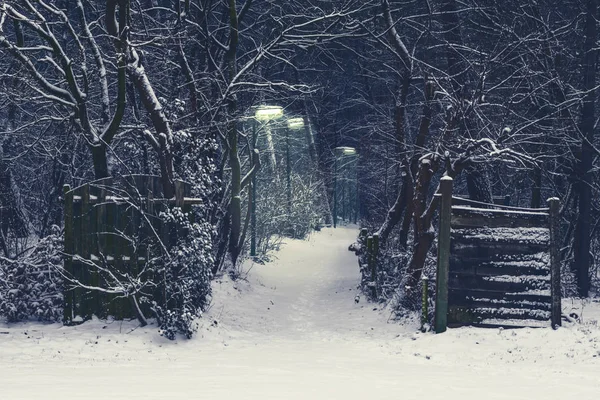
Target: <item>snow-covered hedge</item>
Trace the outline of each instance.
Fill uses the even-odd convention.
[[[62,234],[57,227],[54,227],[51,235],[39,241],[35,247],[16,260],[0,258],[0,316],[4,317],[9,322],[15,322],[33,318],[43,321],[58,321],[62,319],[63,309],[63,280],[58,268],[62,268],[62,258],[61,253],[63,249]]]
[[[207,223],[191,223],[188,217],[179,208],[175,208],[169,212],[160,214],[165,222],[176,226],[178,230],[186,232],[174,247],[170,249],[168,257],[162,260],[155,270],[155,276],[162,277],[159,282],[155,282],[166,297],[162,302],[152,301],[152,309],[158,321],[161,335],[173,340],[178,332],[190,339],[197,329],[195,318],[201,315],[208,304],[211,292],[211,269],[214,262],[212,254],[212,226]]]

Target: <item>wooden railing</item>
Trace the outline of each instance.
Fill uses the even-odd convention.
[[[468,324],[488,326],[499,326],[511,324],[527,325],[534,320],[550,320],[553,327],[561,325],[560,261],[557,242],[559,200],[555,197],[548,200],[548,208],[538,209],[527,209],[494,204],[486,204],[452,196],[452,179],[443,177],[440,186],[441,197],[438,251],[435,319],[435,330],[439,333],[445,331],[447,326],[458,326]]]

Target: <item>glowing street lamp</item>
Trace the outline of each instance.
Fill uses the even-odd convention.
[[[304,128],[304,119],[302,118],[291,118],[287,120],[287,125],[289,129],[293,130],[300,129]]]
[[[334,149],[337,155],[344,156],[349,156],[356,155],[356,149],[352,147],[348,147],[342,146],[343,147],[338,147]]]
[[[276,174],[276,160],[273,140],[269,124],[270,121],[281,118],[284,113],[282,107],[278,106],[262,105],[255,109],[254,118],[255,120],[263,122],[264,124],[267,142],[268,151],[270,155],[273,170]],[[257,188],[256,171],[252,177],[252,191],[251,214],[251,231],[250,256],[256,256],[256,186]],[[254,146],[257,142],[257,131],[256,126],[254,126],[252,140]]]
[[[337,199],[338,195],[337,190],[337,180],[338,170],[337,159],[338,157],[355,156],[357,155],[356,149],[352,147],[342,146],[334,148],[334,175],[333,190],[334,194],[333,205],[333,224],[335,229],[337,226]]]
[[[268,121],[279,118],[283,116],[283,108],[279,106],[270,106],[262,105],[257,108],[255,112],[255,117],[257,120]]]

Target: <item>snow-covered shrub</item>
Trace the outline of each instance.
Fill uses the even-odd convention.
[[[202,199],[202,204],[194,207],[193,216],[184,214],[179,207],[161,213],[160,217],[172,232],[177,232],[177,241],[169,244],[168,254],[153,262],[154,276],[161,278],[155,283],[158,287],[156,292],[162,295],[152,300],[152,309],[159,324],[160,334],[172,340],[179,333],[190,339],[197,329],[195,318],[200,316],[209,303],[211,291],[211,271],[214,264],[213,244],[216,233],[215,228],[210,222],[210,216],[214,206],[213,197],[220,183],[215,177],[216,168],[212,158],[217,148],[215,140],[207,136],[185,130],[176,130],[174,134],[174,149],[176,172],[181,179],[191,182],[191,190],[194,197]],[[181,108],[181,103],[176,100],[173,104],[175,108]]]
[[[372,301],[385,302],[391,302],[398,316],[402,316],[420,309],[421,305],[422,284],[420,281],[417,287],[409,287],[406,283],[409,279],[407,272],[411,254],[407,251],[403,250],[396,244],[393,235],[387,246],[379,249],[377,257],[373,261],[376,265],[376,278],[374,283],[372,279],[372,273],[368,263],[367,236],[359,235],[356,242],[351,245],[349,250],[354,251],[358,258],[358,262],[361,275],[361,289],[367,298]],[[431,250],[427,257],[423,274],[430,278],[429,287],[432,288],[432,281],[435,282],[435,251]],[[431,289],[429,293],[430,298],[435,292]]]
[[[31,318],[35,318],[41,321],[58,321],[62,319],[63,309],[63,296],[62,292],[63,280],[59,272],[62,267],[62,261],[63,239],[58,227],[54,226],[52,230],[52,234],[39,241],[35,247],[22,256],[14,260],[0,258],[0,315],[6,318],[8,322],[15,322]]]
[[[299,174],[291,174],[291,204],[288,204],[287,199],[288,194],[286,185],[272,180],[260,179],[258,184],[256,208],[257,228],[257,242],[258,252],[263,255],[267,255],[271,251],[276,250],[280,244],[282,237],[291,237],[301,239],[305,238],[314,229],[319,225],[319,221],[324,212],[319,209],[317,191],[318,187],[317,183],[304,179]]]
[[[292,189],[292,198],[291,213],[288,217],[289,231],[289,235],[295,238],[305,238],[311,231],[317,227],[324,212],[318,209],[318,195],[317,191],[319,187],[318,182],[311,181],[307,179],[303,180],[300,175],[292,175],[291,183]]]
[[[368,254],[366,242],[366,237],[360,236],[354,246],[354,251],[358,256],[359,266],[361,274],[361,288],[367,297],[373,301],[386,301],[391,300],[394,295],[397,294],[398,288],[401,283],[401,278],[409,260],[406,253],[399,252],[394,249],[384,248],[380,250],[377,256],[372,262],[376,264],[376,279],[374,283],[372,280],[372,272],[368,262]]]
[[[165,298],[160,300],[154,299],[152,308],[159,323],[161,335],[173,340],[178,332],[189,339],[197,329],[194,319],[202,314],[209,302],[211,291],[211,268],[214,262],[212,254],[212,238],[213,230],[211,225],[207,223],[191,223],[188,216],[183,213],[178,207],[160,214],[164,222],[181,233],[176,244],[170,248],[168,256],[164,257],[155,267],[155,276],[161,277],[159,282],[155,282],[158,286],[158,292],[164,294]]]

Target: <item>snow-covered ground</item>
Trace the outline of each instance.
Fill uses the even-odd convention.
[[[451,329],[440,335],[417,333],[417,322],[409,320],[401,324],[389,320],[390,312],[362,299],[355,304],[359,276],[355,256],[346,249],[356,236],[354,228],[325,229],[307,241],[290,241],[275,255],[277,259],[266,265],[245,264],[246,278],[233,282],[226,277],[215,281],[213,305],[203,318],[198,336],[191,340],[169,341],[160,337],[154,326],[136,329],[136,322],[111,322],[95,320],[76,327],[30,323],[0,326],[0,399],[106,399],[110,398],[179,399],[414,399],[593,399],[600,393],[600,302],[582,304],[564,301],[565,311],[577,310],[583,323],[558,329],[530,329],[508,330],[467,328]]]

